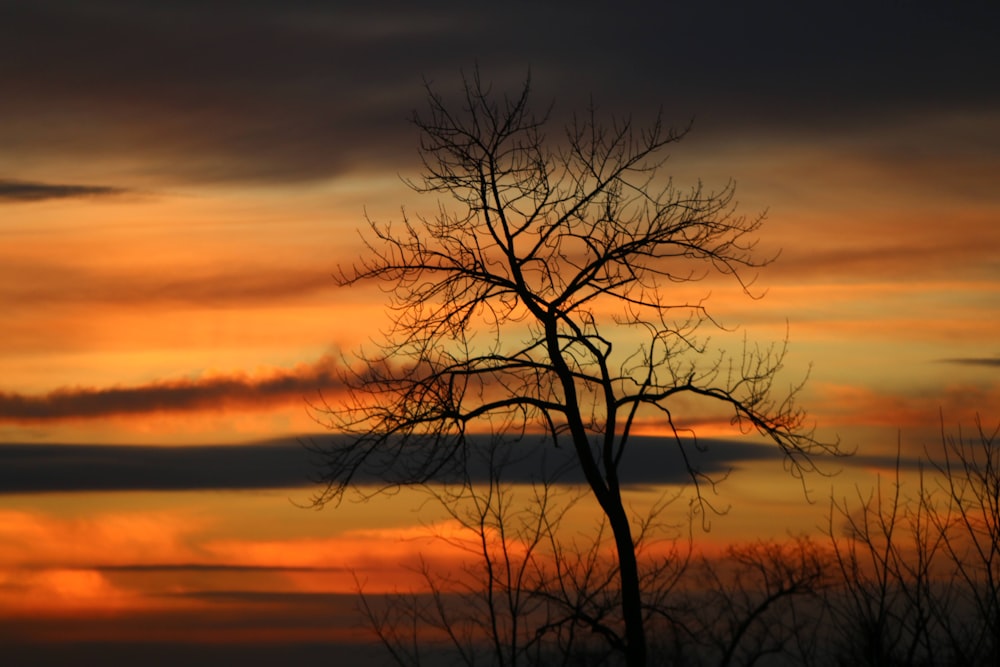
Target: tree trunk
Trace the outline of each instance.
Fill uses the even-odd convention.
[[[626,664],[630,667],[647,667],[647,649],[642,610],[641,595],[636,555],[629,520],[622,504],[620,495],[612,492],[604,508],[614,535],[619,565],[622,613],[625,624],[626,644]]]
[[[605,464],[606,468],[604,476],[591,451],[585,423],[580,411],[574,375],[562,353],[557,319],[544,313],[539,316],[545,324],[548,354],[565,394],[566,417],[578,461],[589,485],[609,522],[614,536],[619,565],[619,578],[623,619],[625,626],[625,645],[626,663],[628,667],[647,667],[647,654],[637,562],[629,519],[623,505],[614,464],[608,459]],[[611,399],[608,403],[609,427],[614,429],[614,415]]]

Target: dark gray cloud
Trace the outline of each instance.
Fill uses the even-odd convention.
[[[556,99],[558,114],[580,107],[591,93],[608,111],[643,113],[661,107],[681,125],[696,115],[698,132],[721,137],[764,131],[832,132],[838,127],[887,123],[904,115],[945,108],[995,108],[1000,92],[991,82],[1000,63],[994,32],[1000,10],[994,3],[906,3],[694,2],[474,3],[447,1],[368,4],[303,0],[240,2],[154,2],[41,0],[6,3],[0,19],[0,74],[6,85],[0,114],[0,140],[8,150],[38,157],[59,154],[99,158],[141,154],[146,171],[173,182],[240,181],[288,182],[324,178],[354,167],[411,165],[415,143],[404,117],[421,102],[423,76],[446,90],[455,84],[458,70],[478,63],[489,77],[507,86],[531,67],[541,100]]]
[[[42,395],[31,395],[0,391],[0,422],[35,422],[64,419],[97,418],[119,415],[133,415],[165,411],[173,412],[209,409],[231,406],[242,407],[256,407],[284,402],[301,402],[305,396],[315,397],[322,390],[335,391],[340,385],[335,372],[336,360],[331,357],[324,357],[312,364],[304,364],[260,378],[238,375],[156,382],[128,387],[73,387],[61,388]]]
[[[36,202],[55,199],[94,197],[117,195],[124,193],[123,189],[106,186],[95,186],[39,183],[14,180],[0,179],[0,203],[7,202]]]
[[[951,358],[939,360],[942,363],[970,366],[980,366],[990,368],[1000,367],[1000,357],[970,358]]]
[[[0,494],[23,493],[125,491],[235,490],[299,488],[307,489],[315,484],[321,461],[314,449],[295,439],[235,445],[179,446],[16,444],[0,445]],[[545,446],[529,441],[511,444],[501,478],[512,483],[527,483],[551,476],[560,484],[582,484],[585,480],[574,462],[572,448]],[[690,480],[676,443],[667,439],[637,438],[624,460],[620,475],[627,485],[684,484]],[[701,472],[717,477],[751,461],[772,460],[779,466],[780,452],[773,446],[750,441],[704,440],[697,449],[690,441],[684,445],[692,462]],[[468,473],[473,480],[486,481],[490,472],[484,456],[470,456]],[[355,480],[355,484],[382,484],[382,477],[362,472]],[[334,436],[317,436],[309,441],[323,447],[336,447]],[[473,437],[471,446],[481,453],[485,443]]]
[[[0,493],[73,492],[85,491],[255,489],[298,487],[308,484],[312,473],[307,452],[295,442],[270,442],[249,445],[173,447],[21,444],[0,445]]]

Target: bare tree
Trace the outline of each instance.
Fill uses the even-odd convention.
[[[827,578],[825,554],[809,538],[799,537],[785,543],[765,542],[731,545],[723,557],[702,556],[692,571],[683,592],[688,601],[689,612],[684,626],[690,643],[700,647],[697,664],[727,666],[734,665],[753,665],[771,658],[771,664],[814,665],[817,646],[817,630],[824,612],[822,600]]]
[[[491,459],[497,449],[490,449],[489,479],[481,485],[472,483],[446,487],[430,486],[423,487],[433,501],[453,520],[460,530],[441,534],[437,537],[468,558],[458,571],[439,571],[422,561],[419,572],[426,590],[378,598],[366,594],[360,584],[362,609],[375,633],[400,667],[418,667],[424,664],[458,664],[470,667],[479,664],[515,667],[520,664],[544,664],[540,657],[551,644],[545,637],[547,630],[560,627],[547,594],[549,568],[563,566],[549,547],[557,542],[553,533],[578,496],[560,498],[562,489],[542,481],[529,487],[528,498],[519,498],[514,486],[503,484],[500,477],[505,463]],[[574,647],[573,637],[562,646],[568,656]]]
[[[941,479],[941,489],[946,497],[947,509],[931,513],[931,520],[940,532],[942,543],[955,570],[955,577],[961,589],[961,610],[978,620],[975,624],[956,624],[949,618],[954,647],[966,649],[959,657],[971,663],[1000,665],[1000,439],[1000,423],[992,431],[985,429],[977,415],[975,438],[967,441],[960,430],[953,438],[942,433],[942,462],[934,466]]]
[[[319,505],[337,499],[361,476],[380,479],[387,487],[424,482],[464,467],[469,434],[480,432],[515,439],[527,433],[542,433],[557,447],[567,442],[610,528],[617,553],[621,611],[626,631],[622,650],[630,667],[647,664],[647,646],[633,529],[623,503],[620,468],[638,419],[655,417],[684,452],[683,425],[674,419],[679,397],[690,396],[723,406],[741,429],[768,437],[782,450],[793,473],[813,470],[812,454],[838,451],[836,445],[817,443],[794,399],[797,387],[779,393],[774,386],[785,348],[745,346],[737,355],[710,349],[703,328],[716,326],[702,299],[684,295],[680,287],[714,275],[729,277],[749,296],[755,270],[772,260],[754,253],[762,218],[736,214],[732,183],[718,191],[676,188],[662,173],[668,147],[685,136],[657,120],[641,128],[628,119],[601,121],[591,109],[554,137],[546,136],[547,118],[530,112],[528,82],[516,97],[494,95],[477,75],[465,81],[461,102],[452,106],[428,86],[428,111],[413,118],[422,135],[423,178],[411,184],[416,191],[449,196],[433,217],[408,217],[398,225],[369,221],[366,258],[338,275],[341,286],[378,282],[390,293],[394,323],[377,353],[363,355],[343,380],[352,392],[343,404],[321,406],[329,425],[351,439],[327,449]],[[689,464],[688,471],[696,486],[709,479]]]
[[[890,493],[885,492],[880,482],[871,494],[859,494],[854,505],[844,500],[833,504],[829,532],[836,566],[828,603],[840,642],[833,648],[845,661],[865,665],[1000,664],[1000,489],[1000,460],[995,443],[1000,427],[988,432],[977,418],[977,436],[972,439],[942,433],[940,453],[928,452],[929,465],[921,464],[913,491],[906,495],[898,464]],[[838,530],[833,518],[840,517],[844,526]]]
[[[889,494],[885,494],[880,477],[874,491],[868,494],[857,491],[858,506],[854,511],[846,500],[832,502],[828,529],[839,587],[829,599],[833,622],[839,628],[834,638],[838,652],[851,661],[864,665],[916,664],[917,651],[928,648],[926,618],[932,561],[940,546],[939,540],[927,531],[929,524],[923,474],[921,474],[917,497],[912,502],[903,496],[897,459],[895,481]],[[834,520],[839,516],[844,526],[838,530]],[[916,547],[910,559],[910,546]]]

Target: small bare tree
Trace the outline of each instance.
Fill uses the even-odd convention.
[[[824,610],[822,602],[827,579],[825,554],[809,538],[799,537],[782,544],[773,541],[731,545],[722,557],[702,556],[692,569],[683,591],[689,609],[684,627],[688,642],[699,655],[694,664],[727,666],[752,665],[770,659],[772,664],[814,665],[818,648],[817,633]]]
[[[584,494],[579,487],[555,483],[555,478],[541,475],[529,484],[516,484],[503,479],[518,449],[515,443],[496,443],[476,449],[473,456],[482,459],[484,479],[468,476],[454,484],[431,484],[420,487],[452,522],[436,537],[467,558],[458,570],[437,569],[422,561],[419,571],[424,590],[379,595],[367,594],[359,581],[361,609],[381,643],[400,667],[443,664],[504,666],[535,665],[621,664],[624,641],[617,562],[605,523],[583,527],[567,518]],[[636,550],[642,584],[648,595],[647,615],[661,611],[654,606],[667,598],[690,562],[691,544],[681,542],[678,526],[663,522],[664,513],[680,496],[680,492],[664,495],[638,522]]]
[[[696,397],[726,408],[739,428],[767,436],[784,452],[793,473],[812,470],[812,454],[838,451],[836,445],[817,443],[794,400],[797,387],[779,393],[774,386],[785,347],[747,347],[735,356],[710,348],[702,328],[716,326],[703,301],[678,289],[714,274],[732,278],[749,296],[754,270],[770,262],[754,253],[762,218],[736,214],[731,183],[719,191],[677,188],[662,174],[667,148],[685,135],[666,128],[659,118],[643,129],[624,118],[601,122],[592,109],[553,136],[546,135],[546,117],[531,113],[528,82],[515,97],[495,96],[477,75],[465,82],[461,102],[452,106],[428,86],[428,111],[413,118],[422,135],[423,179],[411,184],[416,191],[450,196],[433,217],[404,217],[399,225],[369,221],[368,256],[338,275],[341,286],[375,281],[392,295],[393,325],[378,353],[363,355],[343,379],[352,392],[343,404],[321,406],[330,427],[351,437],[325,451],[325,490],[315,499],[319,505],[337,499],[362,475],[393,485],[421,483],[465,466],[469,433],[483,432],[515,440],[526,433],[542,433],[557,447],[567,442],[611,530],[617,554],[621,612],[626,630],[622,650],[630,667],[648,664],[641,585],[632,526],[623,502],[620,469],[638,419],[653,417],[684,452],[683,425],[674,420],[679,397]],[[696,486],[708,479],[689,464],[688,471]]]
[[[950,437],[942,433],[942,456],[935,468],[941,481],[940,487],[946,497],[947,509],[931,513],[931,520],[939,532],[944,549],[955,569],[955,578],[960,590],[960,609],[977,620],[974,624],[957,624],[953,619],[942,619],[948,626],[958,657],[969,664],[1000,664],[1000,438],[1000,424],[991,430],[984,428],[981,418],[976,418],[976,437],[966,441],[960,429],[956,436]]]
[[[977,435],[972,439],[942,433],[940,453],[928,452],[929,465],[922,463],[914,486],[908,495],[898,465],[891,491],[887,494],[880,483],[871,494],[859,494],[855,505],[842,501],[833,503],[829,532],[836,566],[828,599],[839,645],[832,648],[846,661],[863,665],[1000,664],[1000,455],[996,449],[1000,427],[988,432],[977,418]],[[838,531],[833,519],[841,518],[844,528]]]
[[[853,509],[846,499],[832,502],[828,532],[834,558],[834,575],[840,584],[829,598],[833,623],[839,630],[834,637],[837,651],[852,662],[864,665],[920,664],[934,656],[934,647],[927,642],[932,633],[933,606],[941,603],[940,597],[933,596],[933,565],[942,547],[940,532],[934,530],[931,519],[932,504],[921,469],[916,496],[904,497],[898,458],[894,484],[887,495],[880,477],[872,493],[857,492],[857,507]],[[839,517],[844,525],[838,530],[834,520]]]
[[[458,571],[440,571],[422,561],[419,573],[426,590],[376,598],[366,594],[360,585],[362,610],[376,634],[400,667],[418,667],[424,664],[458,664],[470,667],[479,664],[506,666],[547,664],[541,658],[553,644],[545,635],[562,625],[553,618],[559,615],[547,594],[551,568],[567,567],[551,546],[559,544],[554,534],[559,524],[580,496],[544,481],[519,489],[501,481],[510,448],[499,458],[496,446],[478,453],[489,457],[486,482],[466,478],[453,485],[429,485],[422,488],[436,505],[443,509],[459,530],[436,536],[467,559]],[[571,654],[575,643],[571,633],[569,642],[558,642],[566,655]],[[528,498],[520,497],[519,491],[526,491]]]

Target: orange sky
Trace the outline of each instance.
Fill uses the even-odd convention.
[[[364,215],[387,221],[407,212],[435,212],[435,200],[413,194],[400,179],[417,175],[417,137],[404,119],[422,96],[421,74],[447,89],[471,61],[494,67],[499,84],[517,81],[530,64],[540,101],[555,98],[557,119],[584,105],[588,91],[612,113],[650,114],[663,104],[681,125],[694,115],[694,130],[674,152],[667,167],[681,187],[700,179],[717,188],[735,178],[741,212],[768,211],[760,248],[781,256],[759,276],[760,301],[719,282],[698,284],[714,317],[756,341],[790,341],[782,382],[810,377],[801,399],[823,435],[864,456],[831,464],[841,475],[806,479],[813,506],[775,458],[736,459],[716,503],[733,509],[696,538],[706,546],[822,527],[829,495],[871,484],[899,443],[906,463],[937,441],[941,429],[996,419],[1000,396],[1000,99],[981,84],[997,63],[980,26],[991,22],[960,17],[938,36],[953,49],[927,55],[923,37],[938,25],[934,16],[873,16],[891,27],[898,58],[838,14],[851,48],[827,40],[826,30],[778,31],[806,15],[748,16],[722,24],[728,56],[683,60],[698,39],[684,32],[660,54],[640,38],[598,55],[574,36],[553,53],[550,37],[533,26],[508,27],[524,41],[515,64],[508,63],[508,44],[488,38],[500,16],[463,8],[461,32],[446,2],[417,17],[295,4],[204,9],[107,2],[90,9],[56,1],[15,7],[0,22],[0,74],[11,83],[0,112],[0,464],[11,466],[0,478],[0,625],[48,643],[63,633],[77,639],[243,639],[256,626],[259,638],[350,642],[360,637],[350,619],[355,573],[378,592],[415,583],[410,566],[421,557],[453,569],[457,556],[427,534],[450,528],[409,494],[312,513],[307,483],[148,487],[106,486],[78,492],[34,458],[28,483],[16,485],[25,445],[233,445],[324,434],[307,405],[319,396],[336,397],[335,365],[385,325],[384,295],[375,288],[336,289],[330,274],[358,257]],[[725,422],[691,404],[683,417],[706,439],[733,435]],[[776,33],[768,46],[746,36],[742,22]],[[593,36],[601,22],[581,10],[576,33]],[[648,489],[633,491],[640,507],[656,496]],[[679,73],[662,76],[666,62],[683,62]],[[695,25],[701,9],[677,9]],[[418,49],[432,35],[442,52]]]

